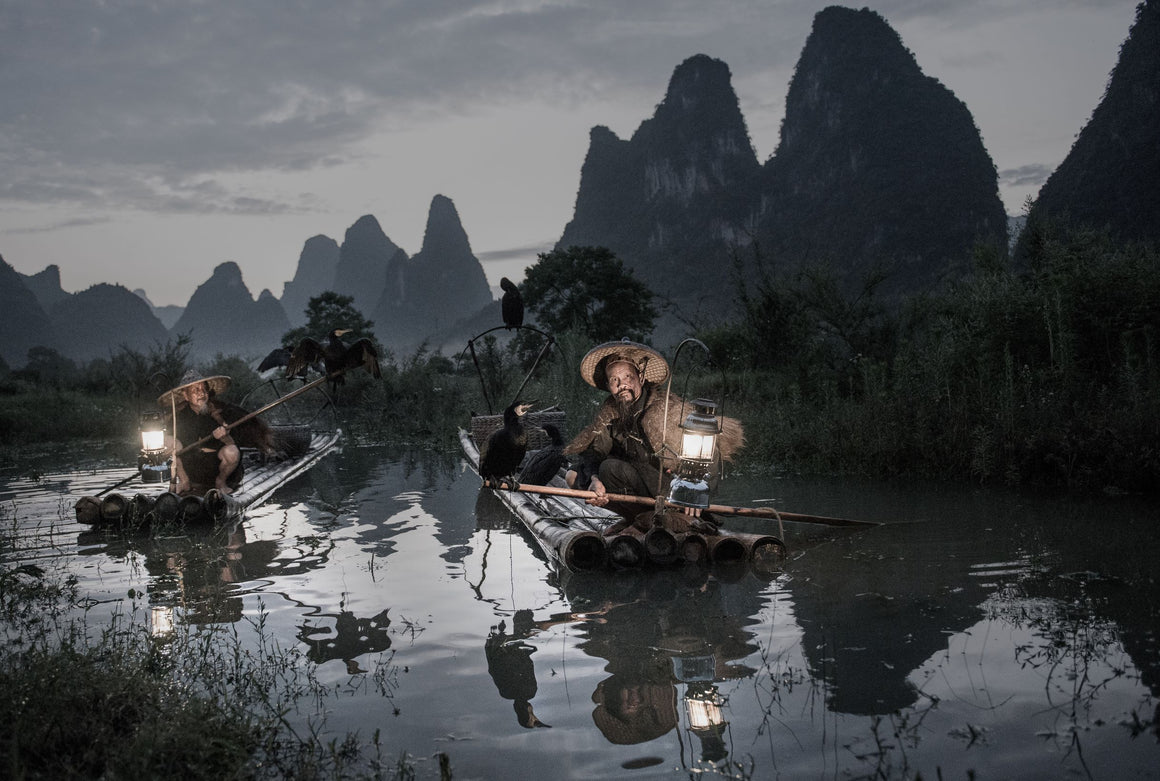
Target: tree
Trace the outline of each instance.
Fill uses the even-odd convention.
[[[339,294],[332,291],[325,291],[319,295],[310,298],[305,311],[307,320],[305,325],[286,332],[282,338],[283,345],[291,349],[295,347],[305,338],[321,339],[335,329],[349,329],[350,333],[342,337],[349,342],[366,336],[378,344],[373,331],[373,321],[366,319],[353,305],[353,297]]]
[[[658,313],[653,304],[654,293],[641,281],[609,250],[603,247],[572,246],[566,249],[539,254],[537,262],[529,268],[521,288],[525,305],[539,326],[555,334],[570,330],[584,334],[594,342],[612,341],[625,337],[642,342],[652,330]]]
[[[40,385],[54,387],[60,389],[72,385],[75,381],[78,371],[77,365],[70,359],[62,355],[55,349],[44,346],[30,347],[27,353],[27,365],[15,375],[30,380]]]
[[[156,343],[146,354],[123,345],[110,357],[108,371],[110,383],[108,390],[119,393],[126,393],[134,399],[152,399],[176,385],[188,367],[191,338],[190,334],[179,334],[176,338],[167,340],[164,344]]]

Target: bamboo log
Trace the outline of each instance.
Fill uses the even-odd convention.
[[[785,545],[781,540],[771,536],[761,536],[752,542],[749,555],[751,566],[755,574],[768,578],[772,578],[781,573],[786,557]]]
[[[75,509],[77,521],[84,524],[97,524],[100,520],[100,502],[95,496],[83,496],[75,503]]]
[[[615,565],[623,568],[634,569],[643,565],[647,558],[647,552],[642,541],[630,531],[623,533],[617,534],[608,541],[608,558]]]
[[[112,524],[119,523],[125,513],[128,506],[128,502],[124,496],[118,493],[110,493],[103,498],[100,503],[100,518],[103,523]]]
[[[170,522],[176,519],[180,500],[176,493],[166,491],[159,495],[154,503],[153,512],[154,516],[160,521],[165,522]]]
[[[183,520],[187,522],[194,522],[202,519],[204,510],[204,501],[202,497],[194,494],[188,494],[180,498],[178,506],[178,516]]]
[[[883,524],[878,522],[810,515],[777,510],[772,508],[753,508],[710,504],[706,509],[710,512],[725,515],[732,515],[767,518],[837,526],[878,526]],[[596,498],[595,492],[586,490],[488,480],[483,481],[487,487],[497,490],[504,490],[555,495],[586,499]],[[613,493],[608,493],[604,495],[611,501],[655,506],[657,498]],[[665,501],[665,507],[681,508],[681,506]]]
[[[679,549],[677,538],[673,533],[666,529],[658,526],[651,529],[645,533],[644,545],[650,561],[656,564],[669,564],[677,560]]]
[[[128,520],[135,525],[140,525],[146,522],[148,514],[152,511],[154,501],[152,497],[142,493],[138,493],[130,500],[128,516]]]
[[[725,563],[744,562],[748,556],[747,546],[743,540],[736,536],[722,536],[712,538],[710,553],[713,563]]]
[[[697,564],[703,564],[708,562],[709,558],[709,546],[707,541],[702,535],[690,532],[684,535],[680,542],[680,558],[685,562]]]
[[[606,554],[604,543],[600,536],[594,533],[583,533],[574,535],[567,540],[562,553],[562,558],[567,567],[572,571],[591,571],[603,568]]]

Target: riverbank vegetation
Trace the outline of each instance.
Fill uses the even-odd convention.
[[[0,543],[0,637],[5,651],[0,655],[0,721],[6,728],[0,744],[0,767],[13,779],[108,778],[184,778],[415,779],[415,757],[384,757],[378,733],[326,739],[314,703],[334,694],[314,677],[315,666],[299,648],[284,649],[264,632],[262,615],[214,632],[189,624],[160,627],[134,607],[105,626],[93,626],[77,609],[85,603],[73,578],[54,575],[50,563],[8,564],[10,540]],[[452,778],[447,755],[435,755],[437,766],[423,777]],[[314,715],[306,720],[292,715],[305,704]],[[133,605],[146,595],[130,593],[126,602]],[[258,640],[244,641],[239,633],[253,631]]]
[[[786,278],[767,275],[742,293],[745,315],[739,322],[706,331],[704,339],[728,366],[751,422],[751,457],[811,470],[966,479],[987,483],[1024,484],[1148,492],[1160,484],[1160,260],[1154,247],[1117,244],[1097,231],[1057,235],[1038,225],[1024,268],[1014,269],[993,253],[980,251],[974,259],[974,272],[936,295],[913,297],[892,308],[875,298],[872,278],[856,296],[843,295],[830,277],[815,273]]]
[[[743,456],[751,464],[804,472],[855,473],[878,477],[933,477],[991,484],[1061,486],[1106,491],[1148,491],[1160,484],[1160,259],[1154,247],[1118,244],[1099,232],[1056,233],[1039,223],[1018,269],[994,251],[979,250],[972,273],[936,293],[889,302],[876,294],[885,275],[868,278],[857,291],[846,290],[823,268],[784,274],[757,259],[758,275],[735,280],[741,313],[737,320],[690,329],[710,349],[717,365],[691,388],[721,397],[727,412],[746,422],[748,444]],[[469,411],[498,413],[517,390],[542,343],[524,336],[509,343],[487,336],[456,356],[421,349],[408,356],[383,355],[383,380],[352,372],[338,399],[343,428],[356,437],[455,448],[454,428],[465,423]],[[0,436],[10,444],[84,437],[123,437],[131,448],[138,415],[187,367],[187,344],[180,338],[143,355],[126,349],[80,368],[50,350],[38,349],[24,369],[0,378]],[[579,382],[575,367],[592,342],[589,323],[558,331],[522,395],[569,410],[569,424],[578,426],[599,395]],[[233,377],[230,395],[236,400],[264,380],[237,356],[220,356],[200,369]],[[536,265],[528,276],[544,288],[544,271]]]

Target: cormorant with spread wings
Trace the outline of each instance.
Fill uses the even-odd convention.
[[[322,343],[309,337],[302,340],[294,350],[286,367],[286,378],[292,378],[305,371],[306,367],[321,360],[334,392],[345,382],[344,374],[347,370],[360,367],[365,368],[376,380],[382,376],[378,360],[378,353],[371,339],[363,337],[348,345],[341,339],[342,335],[349,333],[350,329],[335,328],[331,331]]]

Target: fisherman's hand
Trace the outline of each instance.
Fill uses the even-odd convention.
[[[219,440],[224,440],[228,435],[227,429],[223,426],[219,426],[213,430],[213,437]]]
[[[593,476],[590,482],[589,489],[596,495],[585,502],[591,505],[603,507],[607,505],[609,501],[605,487],[601,480],[597,477]]]

